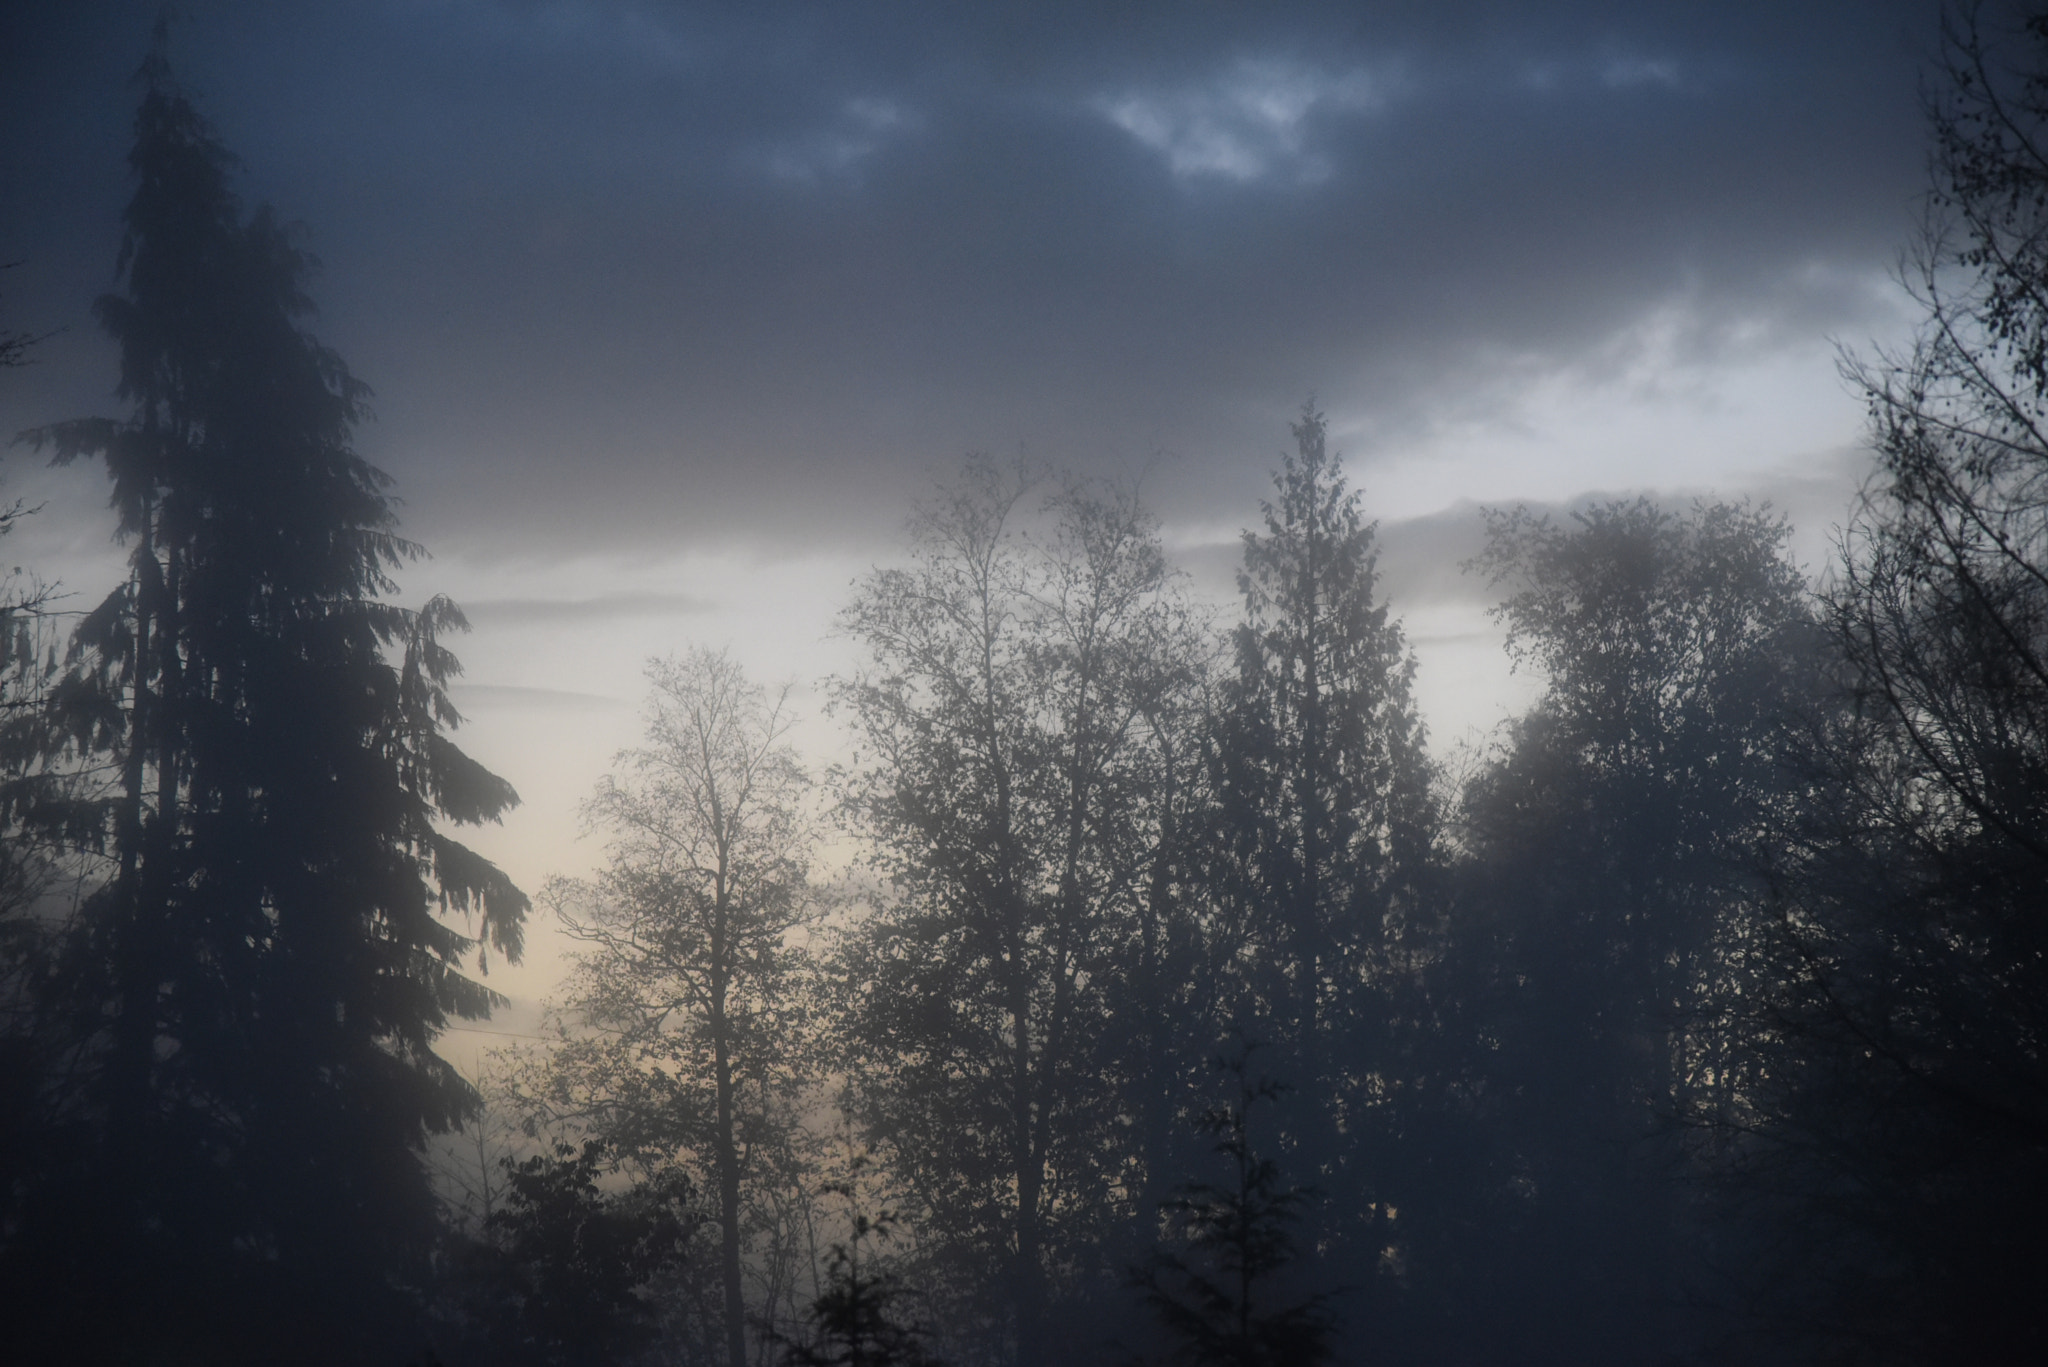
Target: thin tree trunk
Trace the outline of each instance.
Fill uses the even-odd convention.
[[[127,751],[123,758],[123,795],[116,833],[119,856],[118,892],[122,915],[117,967],[120,1010],[115,1023],[108,1067],[108,1135],[123,1220],[135,1218],[149,1144],[146,1133],[158,1023],[161,907],[144,886],[157,861],[144,859],[147,755],[155,740],[156,708],[150,692],[152,646],[162,634],[154,628],[160,617],[160,579],[156,576],[151,513],[144,516],[135,558],[133,651]]]
[[[1147,1083],[1141,1103],[1144,1176],[1139,1217],[1149,1238],[1166,1195],[1166,1172],[1174,1081],[1169,1061],[1164,958],[1164,944],[1174,912],[1174,857],[1178,833],[1174,807],[1177,800],[1172,749],[1161,734],[1162,776],[1158,844],[1141,924],[1139,988],[1145,1029],[1144,1054]]]
[[[746,1331],[741,1262],[740,1173],[735,1131],[735,1101],[731,1062],[730,1023],[726,1014],[726,983],[721,971],[714,982],[710,1018],[714,1049],[717,1125],[716,1143],[721,1227],[721,1264],[728,1367],[747,1367]]]
[[[1028,982],[1024,969],[1022,947],[1019,943],[1012,965],[1012,1011],[1014,1039],[1014,1137],[1017,1190],[1015,1299],[1017,1326],[1017,1367],[1039,1367],[1044,1358],[1044,1323],[1045,1298],[1040,1211],[1043,1178],[1042,1158],[1033,1142],[1031,1035]]]
[[[1321,1096],[1318,1018],[1321,968],[1321,837],[1324,818],[1319,768],[1323,755],[1323,720],[1320,694],[1317,539],[1313,512],[1306,536],[1301,594],[1304,620],[1302,696],[1300,717],[1301,749],[1295,773],[1296,803],[1301,824],[1299,896],[1296,955],[1301,979],[1297,1025],[1301,1087],[1311,1096]],[[1311,509],[1320,503],[1320,490],[1312,485]]]

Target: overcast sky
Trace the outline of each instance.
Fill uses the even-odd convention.
[[[853,574],[890,555],[911,498],[973,449],[1132,477],[1156,456],[1145,489],[1202,584],[1225,586],[1236,530],[1252,521],[1292,413],[1315,394],[1384,534],[1389,587],[1423,654],[1423,699],[1440,736],[1485,724],[1515,696],[1458,560],[1476,547],[1478,505],[1634,491],[1772,497],[1798,520],[1812,562],[1860,476],[1860,406],[1834,376],[1835,347],[1896,336],[1909,319],[1888,280],[1926,183],[1920,76],[1937,38],[1934,0],[1715,0],[1711,3],[834,3],[817,5],[383,0],[288,4],[186,0],[172,29],[173,67],[243,165],[242,192],[304,222],[325,265],[316,330],[378,394],[361,450],[397,477],[408,530],[438,557],[405,577],[409,597],[452,589],[473,609],[469,742],[531,799],[497,850],[529,881],[559,862],[576,800],[633,728],[636,660],[699,639],[730,643],[761,675],[810,677],[837,658],[823,636]],[[90,301],[112,284],[136,68],[157,4],[28,0],[0,16],[0,261],[0,326],[49,332],[38,367],[0,377],[0,428],[113,410],[114,354],[90,322]],[[55,479],[15,452],[5,477],[49,506],[8,552],[86,584],[118,555],[94,473]]]

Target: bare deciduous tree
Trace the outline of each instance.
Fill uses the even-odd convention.
[[[790,1158],[788,1139],[797,1127],[805,1059],[799,1047],[803,950],[795,939],[816,908],[807,880],[814,831],[807,818],[808,775],[785,739],[792,723],[787,687],[771,692],[751,682],[730,656],[701,648],[649,663],[646,744],[623,753],[584,810],[588,824],[611,835],[607,868],[594,880],[553,879],[543,894],[582,949],[569,982],[565,1014],[577,1024],[547,1063],[544,1108],[579,1115],[622,1153],[655,1164],[682,1159],[709,1170],[717,1193],[725,1348],[732,1367],[744,1367],[747,1358],[746,1249],[752,1218],[748,1183]]]

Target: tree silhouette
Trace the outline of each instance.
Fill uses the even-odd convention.
[[[1148,1264],[1133,1271],[1133,1281],[1169,1336],[1179,1346],[1172,1360],[1204,1367],[1308,1367],[1333,1357],[1337,1324],[1327,1290],[1303,1295],[1286,1284],[1302,1260],[1292,1231],[1315,1194],[1312,1189],[1284,1183],[1277,1162],[1254,1149],[1249,1130],[1253,1110],[1282,1096],[1284,1086],[1249,1073],[1254,1046],[1245,1045],[1218,1061],[1236,1087],[1237,1097],[1202,1114],[1197,1128],[1216,1137],[1213,1151],[1227,1158],[1232,1174],[1227,1182],[1186,1182],[1162,1207],[1185,1236],[1188,1254],[1159,1249]]]
[[[922,1329],[899,1318],[897,1308],[907,1294],[897,1276],[875,1265],[874,1246],[889,1240],[898,1222],[896,1212],[884,1209],[870,1213],[861,1207],[857,1180],[866,1156],[856,1156],[848,1181],[827,1184],[823,1194],[844,1196],[848,1207],[846,1239],[834,1242],[828,1256],[825,1285],[811,1305],[809,1336],[800,1340],[784,1339],[783,1367],[939,1367],[939,1361],[926,1348]]]
[[[1129,1141],[1114,1122],[1119,1085],[1142,1089],[1163,1079],[1130,1077],[1144,1054],[1115,1018],[1116,999],[1142,955],[1142,914],[1165,909],[1149,893],[1161,840],[1158,731],[1143,720],[1149,710],[1164,721],[1160,647],[1180,633],[1154,525],[1131,496],[1057,487],[1037,510],[1026,473],[974,462],[914,520],[911,564],[871,575],[841,619],[865,651],[867,667],[836,689],[862,748],[846,789],[847,810],[876,841],[879,866],[897,890],[854,929],[841,954],[857,1102],[903,1178],[926,1198],[920,1227],[948,1249],[955,1273],[973,1267],[1024,1367],[1040,1367],[1049,1352],[1053,1266],[1098,1258],[1123,1196],[1115,1184]],[[1034,511],[1051,525],[1027,535]]]
[[[1725,1049],[1703,1067],[1704,1036],[1732,982],[1722,961],[1752,940],[1756,850],[1773,836],[1802,788],[1787,764],[1818,672],[1818,636],[1802,578],[1784,551],[1789,528],[1768,510],[1714,503],[1675,514],[1643,500],[1587,507],[1563,525],[1520,509],[1489,514],[1489,545],[1473,565],[1504,592],[1499,619],[1517,668],[1537,672],[1545,688],[1465,784],[1459,832],[1466,860],[1457,914],[1429,981],[1446,1030],[1432,1046],[1441,1083],[1433,1097],[1452,1112],[1441,1149],[1467,1153],[1464,1165],[1437,1161],[1433,1179],[1407,1203],[1416,1229],[1441,1243],[1417,1254],[1455,1299],[1492,1286],[1503,1313],[1458,1332],[1501,1336],[1486,1351],[1505,1361],[1623,1359],[1676,1348],[1686,1259],[1701,1239],[1685,1222],[1677,1114],[1725,1098],[1701,1082],[1734,1066]],[[1459,1228],[1488,1231],[1460,1248],[1449,1233]]]
[[[1213,743],[1214,849],[1209,890],[1217,925],[1237,928],[1230,994],[1238,1028],[1267,1031],[1297,1089],[1279,1111],[1298,1160],[1341,1206],[1370,1214],[1346,1225],[1328,1255],[1358,1261],[1354,1280],[1369,1280],[1385,1246],[1381,1111],[1369,1098],[1399,1073],[1404,992],[1433,932],[1440,818],[1412,687],[1415,665],[1398,622],[1378,598],[1375,534],[1311,403],[1292,426],[1296,451],[1283,456],[1261,531],[1244,533],[1243,619],[1232,636],[1236,670],[1224,678]]]
[[[1932,214],[1905,276],[1925,320],[1910,350],[1849,367],[1869,403],[1878,468],[1844,544],[1826,607],[1846,664],[1848,704],[1815,729],[1815,796],[1776,869],[1770,984],[1749,1021],[1761,1062],[1731,1160],[1790,1233],[1760,1288],[1764,1309],[1818,1353],[1840,1362],[2014,1361],[2038,1355],[2048,1329],[2038,1288],[2048,1271],[2036,1232],[2048,1217],[2048,1071],[2039,1048],[2048,989],[2048,585],[2048,216],[2048,12],[1971,6],[1947,26],[1944,81],[1931,100],[1936,151]]]
[[[425,1134],[466,1112],[473,1093],[432,1046],[449,1016],[482,1017],[497,998],[461,972],[477,942],[440,919],[444,907],[479,916],[491,946],[516,958],[526,900],[497,869],[443,833],[439,823],[493,820],[517,800],[510,786],[464,756],[445,733],[460,720],[445,691],[458,666],[441,639],[466,623],[444,598],[415,613],[389,605],[390,571],[417,552],[396,535],[387,479],[351,448],[366,391],[300,324],[314,262],[268,208],[245,215],[228,185],[232,161],[168,72],[162,27],[144,68],[119,269],[125,292],[101,299],[97,314],[120,348],[126,418],[68,422],[33,435],[60,460],[103,459],[131,573],[77,629],[83,671],[73,698],[117,774],[102,828],[112,873],[85,906],[49,986],[82,1035],[80,1186],[47,1182],[50,1201],[19,1228],[11,1287],[71,1350],[316,1361],[351,1358],[411,1333],[405,1280],[420,1273],[436,1212],[417,1154]]]
[[[474,1357],[480,1362],[575,1367],[582,1364],[623,1362],[653,1341],[656,1330],[653,1308],[639,1293],[646,1283],[685,1260],[701,1219],[687,1176],[673,1169],[619,1192],[603,1189],[608,1150],[594,1139],[578,1149],[559,1142],[550,1153],[503,1161],[505,1201],[484,1223],[494,1242],[478,1252],[473,1278],[481,1284],[474,1312],[484,1319]]]
[[[0,369],[15,368],[30,364],[30,354],[35,345],[46,339],[50,334],[37,335],[8,328],[0,328]],[[19,262],[0,263],[0,270],[8,270],[19,266]]]
[[[41,1008],[36,989],[50,970],[56,919],[49,901],[64,878],[88,870],[91,860],[78,838],[93,826],[92,774],[82,768],[74,739],[52,708],[63,682],[53,589],[17,567],[0,581],[0,1228],[11,1222],[33,1174],[50,1166],[48,1147],[64,1144],[45,1111],[47,1079],[60,1069],[64,1038]],[[0,537],[33,510],[18,501],[0,510]]]
[[[725,654],[699,648],[680,658],[651,662],[646,743],[618,756],[618,772],[604,780],[586,809],[587,819],[612,835],[609,866],[594,882],[554,880],[545,892],[581,949],[566,994],[567,1009],[584,1029],[560,1044],[549,1059],[538,1105],[575,1112],[624,1150],[666,1164],[681,1152],[704,1160],[717,1187],[725,1352],[731,1367],[745,1367],[747,1351],[743,1267],[748,1185],[761,1179],[777,1153],[788,1150],[808,1061],[801,1047],[803,952],[790,938],[817,910],[806,880],[813,834],[805,807],[809,780],[785,739],[792,724],[786,688],[770,696]]]

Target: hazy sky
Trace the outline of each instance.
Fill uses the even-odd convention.
[[[1770,496],[1797,518],[1813,562],[1860,475],[1860,406],[1835,378],[1835,345],[1898,335],[1907,316],[1886,276],[1915,223],[1926,167],[1918,81],[1937,34],[1933,0],[1668,3],[705,4],[186,0],[173,27],[173,66],[244,166],[243,192],[303,222],[325,267],[316,329],[378,394],[361,449],[397,477],[408,530],[438,557],[405,575],[408,597],[452,590],[472,609],[468,744],[528,794],[528,809],[485,844],[526,880],[596,853],[566,845],[577,800],[634,727],[638,659],[698,639],[730,644],[760,675],[812,678],[844,649],[823,638],[851,576],[892,552],[909,500],[969,449],[1146,477],[1146,489],[1199,583],[1219,590],[1295,411],[1313,393],[1384,531],[1388,585],[1422,652],[1424,701],[1441,739],[1487,723],[1515,697],[1459,559],[1476,548],[1476,505],[1638,490]],[[158,4],[29,0],[0,10],[0,261],[0,326],[61,333],[31,370],[0,376],[0,428],[112,410],[113,357],[87,310],[112,281],[135,70]],[[8,556],[91,587],[116,557],[96,476],[53,477],[14,453],[6,480],[49,505]]]

